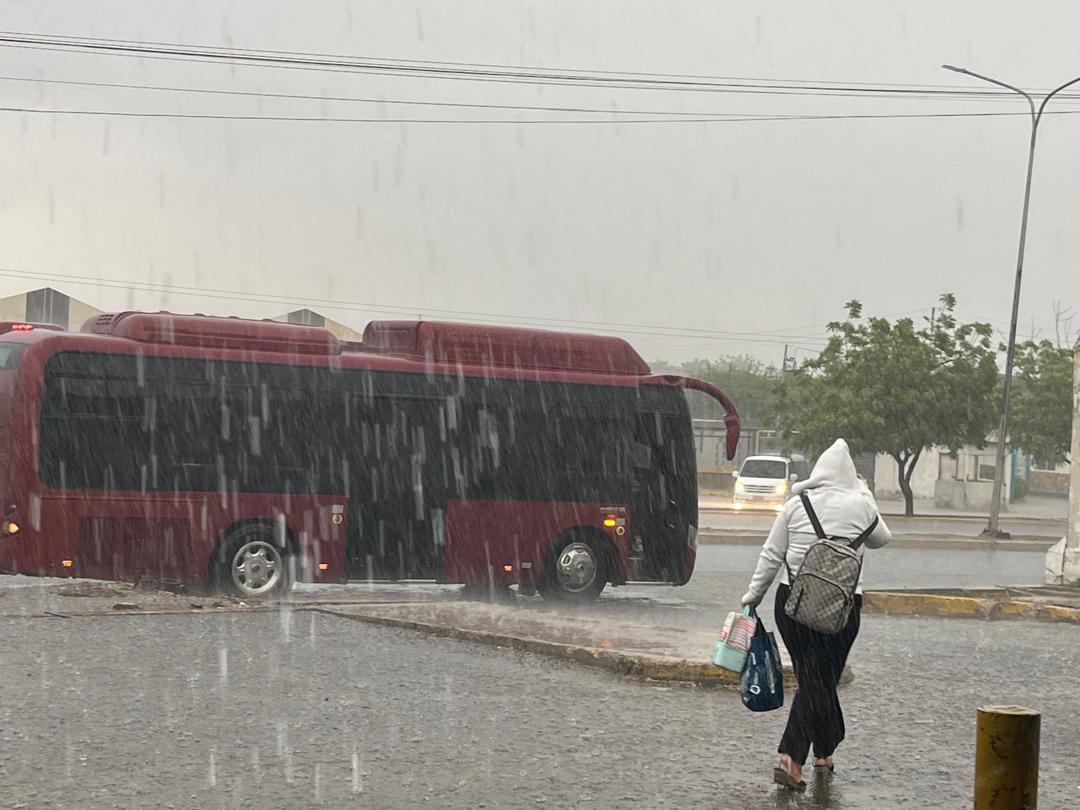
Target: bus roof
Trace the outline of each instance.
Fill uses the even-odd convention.
[[[496,368],[609,375],[642,376],[650,374],[649,366],[626,341],[615,337],[489,325],[420,321],[377,321],[367,324],[363,342],[341,341],[324,327],[231,317],[126,311],[95,316],[82,325],[81,333],[125,339],[139,343],[196,348],[323,356],[380,356],[399,360],[469,368]]]
[[[381,321],[370,323],[365,330],[363,344],[368,351],[417,359],[441,364],[498,367],[528,368],[628,375],[648,375],[650,367],[626,341],[615,337],[498,326],[422,321]]]

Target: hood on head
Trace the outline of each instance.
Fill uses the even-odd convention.
[[[810,475],[806,480],[795,483],[792,487],[792,493],[798,494],[808,489],[825,486],[857,490],[865,489],[859,478],[847,444],[844,439],[838,439],[820,455]]]

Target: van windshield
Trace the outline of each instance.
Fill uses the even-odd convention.
[[[739,477],[752,478],[761,478],[782,479],[786,478],[786,464],[783,460],[747,459],[744,463]]]

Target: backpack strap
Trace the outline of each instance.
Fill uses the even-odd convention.
[[[804,491],[799,496],[807,515],[811,522],[817,536],[820,540],[829,539],[825,533],[818,517],[812,506],[808,496]]]
[[[868,527],[857,537],[850,544],[853,549],[858,549],[875,529],[879,522],[879,518],[876,514],[874,518]]]
[[[807,494],[804,492],[799,495],[807,515],[811,522],[816,534],[819,539],[829,539],[825,533],[818,517],[811,504]],[[868,527],[853,540],[850,543],[850,547],[854,549],[858,549],[875,529],[879,522],[879,518],[876,514],[874,518]]]

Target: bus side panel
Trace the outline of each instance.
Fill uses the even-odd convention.
[[[329,496],[301,496],[281,494],[233,494],[224,499],[217,493],[170,497],[105,493],[72,495],[48,495],[41,499],[40,529],[30,526],[19,536],[0,542],[0,570],[58,576],[72,576],[136,582],[145,578],[200,586],[207,581],[213,552],[218,541],[235,522],[268,521],[289,531],[297,554],[297,579],[306,582],[337,583],[345,581],[345,542],[347,505],[344,498]]]
[[[604,532],[613,549],[616,568],[612,578],[617,585],[625,582],[629,535],[617,536],[603,527],[606,510],[614,504],[523,501],[473,501],[456,500],[448,502],[444,564],[439,582],[450,583],[510,585],[515,583],[536,584],[541,574],[553,541],[569,529],[579,527],[592,527]]]

